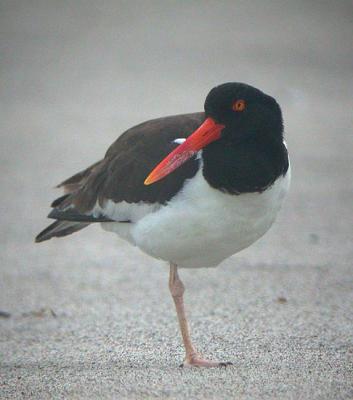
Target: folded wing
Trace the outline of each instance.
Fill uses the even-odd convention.
[[[54,236],[58,237],[67,235],[83,228],[94,222],[109,222],[113,221],[124,222],[134,221],[137,214],[140,218],[144,212],[148,213],[167,203],[181,188],[186,180],[194,176],[198,168],[198,159],[192,158],[182,166],[164,179],[150,186],[145,186],[143,182],[152,169],[169,153],[178,145],[177,139],[188,137],[203,121],[205,117],[203,113],[195,113],[157,119],[145,122],[126,131],[110,146],[103,160],[76,174],[57,186],[64,189],[65,194],[57,199],[52,204],[53,209],[47,217],[58,220],[38,235],[35,241],[41,241],[49,239]]]

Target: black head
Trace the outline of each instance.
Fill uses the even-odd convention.
[[[283,123],[281,110],[275,99],[259,90],[253,87],[243,83],[232,82],[220,85],[212,89],[207,96],[204,107],[205,111],[207,117],[211,117],[219,123],[225,125],[222,135],[224,139],[231,141],[235,143],[253,138],[256,136],[260,139],[264,135],[269,139],[282,142],[283,136]]]
[[[211,143],[204,148],[202,156],[203,160],[203,174],[208,183],[215,188],[230,193],[238,194],[252,192],[261,192],[271,185],[278,177],[285,174],[288,169],[288,157],[286,148],[283,143],[283,123],[280,107],[274,99],[254,87],[241,83],[226,83],[212,89],[205,100],[205,110],[206,116],[225,126],[221,133],[220,139]]]
[[[202,169],[204,177],[211,186],[222,191],[234,194],[253,192],[261,192],[271,185],[280,175],[284,175],[288,168],[288,157],[286,148],[283,143],[283,127],[281,110],[276,101],[256,88],[240,83],[226,83],[212,89],[205,100],[205,120],[187,139],[164,158],[145,180],[146,186],[161,179],[182,165],[202,149]]]

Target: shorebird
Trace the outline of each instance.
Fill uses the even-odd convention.
[[[108,231],[112,231],[153,257],[167,261],[170,265],[169,286],[175,305],[186,354],[183,366],[215,367],[229,364],[203,358],[191,341],[183,300],[184,286],[178,274],[178,268],[212,267],[258,240],[272,225],[288,190],[290,181],[290,170],[288,154],[283,135],[283,125],[281,109],[275,99],[259,90],[246,84],[233,82],[220,85],[210,91],[206,98],[203,112],[165,117],[144,122],[126,131],[110,146],[104,158],[58,185],[66,193],[51,204],[53,208],[48,217],[57,220],[35,237],[38,243],[51,238],[65,236],[98,222]]]

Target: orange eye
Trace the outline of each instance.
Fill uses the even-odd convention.
[[[237,111],[242,111],[244,110],[246,105],[244,100],[242,99],[235,101],[232,106],[232,108],[233,110],[239,112]]]

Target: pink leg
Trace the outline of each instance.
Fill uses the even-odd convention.
[[[185,349],[186,355],[184,363],[180,366],[188,367],[192,366],[203,367],[215,367],[231,365],[231,363],[227,362],[223,362],[211,361],[203,359],[201,355],[197,351],[193,345],[190,336],[188,323],[186,318],[184,305],[183,296],[185,289],[183,284],[179,277],[177,269],[177,265],[170,263],[170,267],[169,288],[175,304],[181,332]]]

